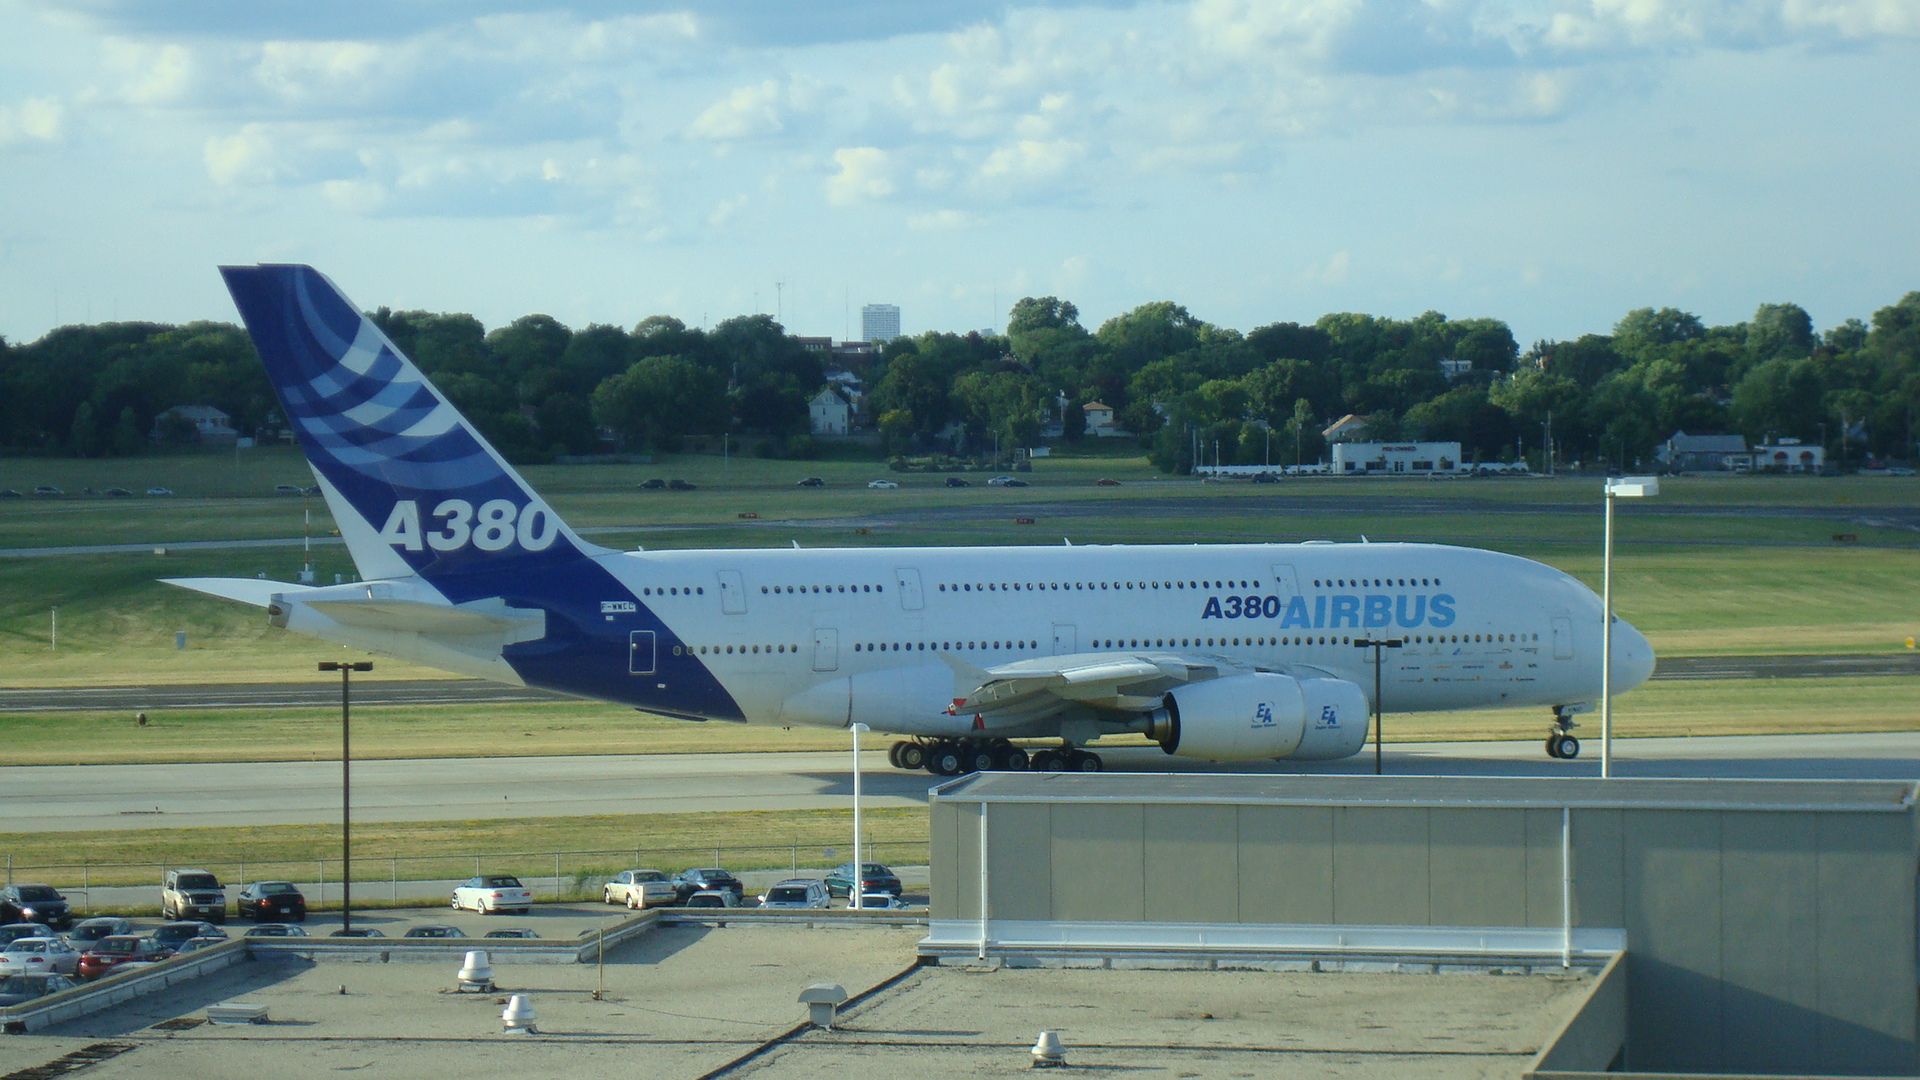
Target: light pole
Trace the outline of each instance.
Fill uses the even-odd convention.
[[[1605,519],[1603,565],[1602,686],[1601,701],[1602,751],[1602,779],[1611,777],[1611,662],[1613,627],[1611,578],[1612,572],[1614,501],[1619,497],[1638,498],[1658,495],[1658,477],[1643,476],[1608,479],[1604,486]]]
[[[351,930],[350,809],[350,676],[353,671],[366,672],[373,669],[372,661],[343,662],[323,661],[318,663],[318,670],[324,672],[339,671],[341,676],[342,701],[342,834],[343,932]]]
[[[1394,638],[1387,639],[1357,638],[1352,643],[1355,648],[1373,648],[1374,680],[1373,708],[1374,712],[1376,775],[1383,773],[1382,750],[1383,713],[1382,702],[1382,649],[1403,647],[1404,639]]]
[[[860,735],[870,730],[868,725],[856,722],[850,725],[852,736],[853,845],[852,850],[853,864],[849,891],[851,908],[861,910],[863,906],[861,898],[864,880],[861,843],[861,811],[860,806],[861,784],[861,772],[859,744]]]

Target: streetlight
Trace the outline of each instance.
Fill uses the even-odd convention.
[[[1658,492],[1658,477],[1643,476],[1608,479],[1604,486],[1605,517],[1603,567],[1603,612],[1601,722],[1602,730],[1602,779],[1611,777],[1611,662],[1613,627],[1611,590],[1614,502],[1617,497],[1639,498],[1656,496]]]
[[[1373,699],[1376,759],[1376,775],[1382,774],[1382,733],[1383,719],[1382,696],[1382,648],[1402,648],[1405,639],[1393,638],[1387,639],[1357,638],[1351,643],[1358,648],[1370,648],[1374,649],[1373,662],[1375,671]]]
[[[864,881],[861,842],[861,812],[860,808],[861,774],[859,743],[860,735],[871,730],[867,724],[857,722],[850,725],[852,740],[853,842],[852,853],[853,863],[849,893],[851,908],[857,910],[863,909],[861,898]]]
[[[343,662],[323,661],[318,663],[318,670],[324,672],[339,671],[341,676],[342,702],[342,836],[343,932],[351,929],[350,813],[350,743],[349,737],[350,701],[350,674],[356,671],[363,672],[372,671],[372,661]]]

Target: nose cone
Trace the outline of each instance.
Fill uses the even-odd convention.
[[[1654,652],[1645,636],[1624,620],[1616,620],[1613,627],[1611,689],[1615,695],[1631,690],[1645,683],[1653,673],[1656,663]]]

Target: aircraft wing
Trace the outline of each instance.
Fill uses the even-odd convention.
[[[976,687],[953,704],[955,714],[1047,711],[1049,706],[1076,704],[1104,711],[1140,712],[1159,706],[1162,694],[1176,686],[1254,670],[1222,658],[1161,652],[1100,652],[1036,658],[975,671]]]

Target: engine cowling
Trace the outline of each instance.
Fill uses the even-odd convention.
[[[1149,715],[1148,733],[1168,754],[1214,761],[1238,761],[1283,758],[1322,760],[1351,756],[1365,742],[1368,711],[1365,695],[1357,685],[1342,679],[1301,679],[1274,673],[1251,673],[1179,687],[1164,695],[1162,706]]]

